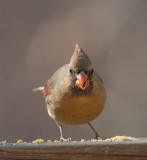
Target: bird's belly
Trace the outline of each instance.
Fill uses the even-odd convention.
[[[48,110],[51,117],[60,124],[65,125],[78,125],[82,124],[87,123],[93,120],[100,114],[103,109],[104,105],[104,99],[101,97],[95,97],[89,98],[91,97],[82,96],[84,97],[76,97],[68,98],[68,100],[64,101],[65,100],[61,101],[60,105],[56,107],[49,107],[49,110]]]

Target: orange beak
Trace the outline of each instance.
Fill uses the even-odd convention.
[[[75,86],[82,89],[83,90],[85,90],[88,86],[89,88],[90,83],[88,79],[88,75],[86,74],[82,71],[77,75],[76,74],[76,79]]]

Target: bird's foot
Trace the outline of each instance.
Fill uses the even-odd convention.
[[[60,142],[71,142],[73,140],[70,138],[65,138],[61,137],[60,140]]]
[[[96,137],[95,139],[98,140],[104,140],[100,137]]]
[[[104,140],[97,134],[96,133],[95,139],[100,140]]]

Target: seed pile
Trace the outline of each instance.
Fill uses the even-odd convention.
[[[63,141],[57,140],[53,140],[55,141],[49,140],[46,141],[42,139],[37,139],[31,142],[28,143],[31,143],[35,144],[50,143],[55,143],[70,142],[74,143],[77,142],[84,142],[82,143],[89,142],[94,142],[92,143],[97,142],[101,142],[99,141],[104,142],[116,142],[129,141],[133,141],[137,140],[136,138],[127,136],[116,136],[114,137],[105,139],[105,140],[100,139],[102,138],[97,139],[93,139],[89,140],[82,139],[79,141],[65,141],[61,140]],[[26,143],[28,142],[23,142],[23,140],[19,139],[16,143],[18,144],[22,143]],[[4,145],[8,143],[7,142],[6,140],[1,142],[0,141],[0,145]]]

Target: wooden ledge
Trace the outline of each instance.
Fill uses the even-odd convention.
[[[141,160],[147,160],[147,140],[139,140],[135,141],[113,142],[69,142],[51,143],[35,144],[31,143],[15,144],[10,144],[0,145],[0,160],[24,160],[28,159],[29,160],[33,159],[38,160],[50,159],[52,160],[61,159],[68,160],[72,159],[91,160],[89,159],[96,160],[94,159],[103,160],[117,160],[115,159],[122,160],[128,160],[136,158],[136,159]]]

